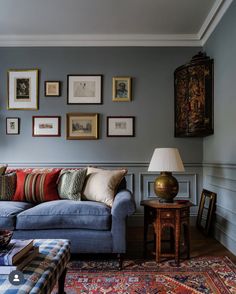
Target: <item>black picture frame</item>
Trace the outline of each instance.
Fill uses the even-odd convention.
[[[201,195],[196,224],[197,228],[205,235],[209,235],[212,223],[213,217],[215,211],[216,201],[217,194],[208,190],[204,189],[203,188]]]
[[[135,135],[135,117],[133,116],[107,116],[107,137],[134,137]],[[115,124],[120,124],[120,129],[119,127],[117,128],[116,129]]]
[[[45,97],[60,97],[61,95],[61,82],[59,81],[45,81],[44,84],[44,93]],[[56,88],[51,90],[50,92],[50,83],[52,87],[54,83],[54,86],[56,86]]]
[[[96,75],[82,75],[70,74],[68,75],[67,76],[67,103],[68,105],[85,104],[102,104],[103,102],[103,75],[100,74]],[[84,83],[86,88],[84,89],[82,85]]]
[[[6,117],[6,135],[19,135],[20,133],[20,118],[18,117]]]

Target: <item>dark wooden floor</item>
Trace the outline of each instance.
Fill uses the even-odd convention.
[[[236,256],[229,251],[215,239],[211,237],[206,237],[194,227],[191,227],[191,257],[210,256],[229,256],[232,261],[236,262]],[[127,237],[128,241],[127,250],[127,257],[134,258],[141,258],[143,253],[143,228],[139,227],[128,227]],[[149,258],[152,258],[151,252],[152,250],[152,245],[148,245],[150,246],[150,251]]]

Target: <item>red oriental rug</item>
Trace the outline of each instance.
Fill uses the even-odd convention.
[[[201,257],[181,262],[180,267],[175,267],[169,262],[163,262],[158,266],[155,261],[131,260],[124,261],[123,267],[122,271],[117,270],[118,265],[116,261],[90,261],[74,261],[69,264],[67,273],[65,290],[67,294],[83,293],[94,294],[107,293],[111,294],[115,293],[124,294],[160,294],[180,294],[205,293],[209,294],[228,293],[236,293],[236,267],[228,257]]]

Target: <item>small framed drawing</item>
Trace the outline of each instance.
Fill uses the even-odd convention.
[[[98,139],[98,116],[100,116],[96,113],[67,113],[67,139],[70,140],[75,140],[94,139]]]
[[[61,96],[60,89],[61,88],[60,81],[45,81],[45,97],[57,97]]]
[[[8,73],[8,110],[38,110],[38,70],[36,69],[31,69],[29,70],[9,70]]]
[[[197,218],[197,222],[196,224],[199,230],[200,229],[205,235],[209,235],[212,223],[215,210],[216,200],[216,193],[203,189],[201,195],[201,196],[198,213]]]
[[[68,75],[67,78],[67,104],[101,104],[102,102],[102,75]]]
[[[6,134],[9,135],[18,135],[20,132],[20,118],[14,117],[7,117],[6,120]]]
[[[35,137],[57,137],[61,136],[61,117],[59,116],[33,116],[32,119],[32,136]]]
[[[131,78],[129,77],[113,77],[112,84],[113,94],[113,96],[112,100],[115,101],[120,102],[125,101],[123,102],[130,101],[131,101]]]
[[[120,116],[110,116],[108,117],[107,118],[107,137],[132,137],[135,135],[134,132],[134,123],[135,117],[131,116],[124,117]]]

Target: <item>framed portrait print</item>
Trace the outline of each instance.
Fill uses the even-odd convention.
[[[113,101],[122,102],[122,101],[126,102],[127,101],[131,101],[131,78],[129,77],[113,77],[112,84],[113,93],[112,98]]]
[[[9,70],[8,73],[8,110],[38,110],[38,70],[36,69],[31,69],[29,70]]]
[[[59,116],[33,116],[32,119],[32,136],[35,137],[57,137],[61,136],[61,117]]]
[[[67,116],[67,139],[70,140],[75,140],[94,139],[98,139],[98,114],[96,113],[68,113]]]
[[[107,118],[107,137],[132,137],[135,135],[134,132],[134,123],[135,117],[131,116],[123,117],[125,116],[110,116],[108,117]]]
[[[70,104],[101,104],[102,102],[102,75],[68,75],[67,78],[67,103]]]
[[[60,81],[45,81],[45,97],[59,97],[61,95],[60,90]]]
[[[197,218],[197,222],[196,224],[198,229],[202,231],[204,235],[209,235],[212,223],[215,210],[216,200],[216,193],[203,189],[201,195],[201,196],[198,213]]]
[[[7,117],[6,120],[6,134],[9,135],[18,135],[20,132],[20,118],[14,117]]]

